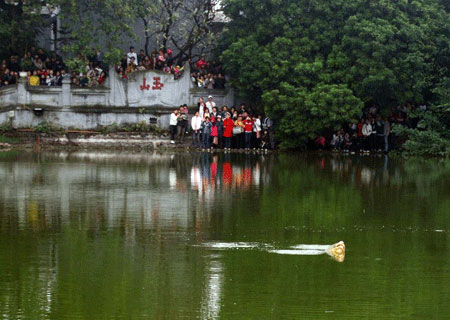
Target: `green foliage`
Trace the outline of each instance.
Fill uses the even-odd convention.
[[[16,144],[20,143],[20,140],[16,138],[6,136],[2,135],[0,135],[0,143]]]
[[[10,119],[8,122],[7,120],[7,122],[0,125],[0,133],[3,133],[13,130],[12,123]]]
[[[312,0],[225,0],[224,5],[225,12],[231,20],[222,39],[225,43],[222,57],[227,73],[231,75],[233,84],[252,101],[262,104],[267,112],[280,124],[278,132],[285,146],[303,146],[308,137],[298,135],[302,133],[313,136],[323,128],[334,125],[339,121],[348,121],[365,105],[379,105],[384,113],[393,106],[405,103],[433,103],[443,99],[449,101],[448,89],[450,74],[450,19],[449,8],[434,0],[398,1],[377,0],[373,1],[353,0],[320,1]],[[308,129],[297,127],[305,125],[298,122],[306,119],[317,112],[311,108],[323,108],[330,104],[336,107],[325,116],[336,117],[332,122],[322,117],[323,123],[314,120]],[[343,97],[353,97],[346,102],[352,104],[352,111],[344,102],[342,115],[332,115],[340,109]],[[326,88],[324,94],[329,96],[323,101],[316,96]],[[291,109],[293,114],[300,113],[287,119],[285,111]],[[341,94],[336,90],[332,93],[330,88],[341,88]]]
[[[67,59],[65,63],[69,70],[74,71],[75,71],[78,73],[82,73],[86,71],[87,62],[84,60],[78,57],[75,57]]]
[[[434,106],[429,110],[416,112],[409,115],[412,119],[416,118],[419,120],[417,129],[413,129],[402,126],[394,126],[393,133],[406,140],[401,147],[401,152],[406,155],[431,155],[450,156],[450,106]]]
[[[96,130],[104,134],[107,134],[120,131],[120,128],[118,124],[114,122],[113,124],[106,126],[101,126]]]
[[[46,25],[41,16],[34,14],[34,11],[41,7],[40,0],[22,1],[10,1],[0,0],[0,39],[2,39],[2,44],[0,47],[0,57],[8,57],[13,54],[19,54],[21,58],[24,51],[35,45],[35,39]]]
[[[282,139],[281,147],[286,148],[294,148],[305,144],[310,140],[325,127],[336,129],[345,121],[355,118],[361,110],[363,103],[353,95],[351,90],[344,85],[333,85],[321,84],[310,90],[302,88],[297,88],[287,83],[282,82],[279,89],[270,91],[263,94],[263,102],[266,107],[266,113],[273,117],[279,117],[279,122],[278,133]]]
[[[8,57],[17,54],[21,58],[24,52],[36,44],[36,37],[48,26],[48,22],[44,20],[42,16],[35,12],[39,12],[43,2],[39,0],[21,1],[12,1],[0,0],[0,39],[2,39],[2,44],[0,47],[0,57]]]
[[[92,48],[102,46],[105,48],[104,63],[118,63],[122,54],[118,48],[130,40],[135,38],[131,25],[133,21],[134,13],[135,8],[130,5],[128,1],[114,0],[100,0],[96,1],[84,0],[52,0],[52,2],[61,8],[61,15],[62,27],[67,34],[63,47],[63,50],[73,58],[77,57],[83,59],[92,53]]]
[[[36,132],[43,133],[59,133],[64,132],[64,129],[63,129],[52,124],[46,121],[43,121],[38,124],[38,125],[34,127],[34,131]]]
[[[120,125],[116,123],[106,126],[101,126],[96,130],[104,134],[108,134],[118,132],[134,132],[149,133],[153,133],[158,135],[162,135],[165,131],[156,125],[150,124],[144,121],[141,121],[137,123],[132,123]]]

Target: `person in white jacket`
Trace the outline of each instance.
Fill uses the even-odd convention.
[[[176,108],[170,116],[169,126],[170,124],[170,133],[171,143],[174,144],[175,142],[175,135],[177,131],[178,115],[178,111]]]
[[[192,136],[193,142],[192,140],[192,145],[195,147],[200,147],[200,139],[201,129],[202,119],[198,112],[196,112],[194,116],[193,116],[191,120]]]
[[[365,152],[369,152],[369,151],[371,148],[370,142],[371,136],[373,133],[373,129],[369,119],[366,119],[366,120],[362,128],[362,133],[364,141],[364,148]]]
[[[216,107],[216,103],[213,100],[213,98],[210,94],[208,97],[208,101],[206,102],[206,106],[208,109],[210,114],[212,113],[213,109],[213,107]]]
[[[135,51],[134,47],[130,47],[130,51],[127,54],[127,65],[129,65],[131,61],[131,58],[134,58],[133,64],[134,63],[137,67],[138,63],[138,57],[136,52]]]

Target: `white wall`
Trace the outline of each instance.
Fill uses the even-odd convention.
[[[195,107],[200,96],[206,100],[208,95],[213,95],[215,103],[219,106],[226,105],[231,106],[234,101],[234,93],[232,89],[218,90],[212,90],[193,88],[191,82],[189,69],[185,70],[181,78],[175,80],[172,75],[157,71],[141,71],[131,74],[128,80],[119,79],[113,68],[111,68],[109,78],[105,86],[90,88],[71,87],[70,79],[64,79],[62,87],[29,87],[25,79],[20,79],[18,84],[0,89],[0,124],[8,120],[8,111],[14,109],[16,114],[13,123],[18,128],[32,127],[45,120],[65,128],[70,127],[82,129],[89,129],[112,124],[133,123],[141,121],[149,122],[150,117],[158,117],[158,125],[164,128],[168,127],[169,115],[173,109],[185,104]],[[41,116],[36,116],[32,110],[36,108],[43,108],[45,113]]]

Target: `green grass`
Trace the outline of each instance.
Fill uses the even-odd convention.
[[[20,143],[20,139],[11,137],[8,137],[0,134],[0,143],[18,144]]]

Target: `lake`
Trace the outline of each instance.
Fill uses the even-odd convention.
[[[0,153],[0,319],[437,319],[450,318],[450,159],[393,159],[386,156],[346,156],[335,154],[248,154],[91,152],[87,151],[35,153],[12,151]],[[345,259],[340,263],[321,249],[342,240],[346,245]]]

